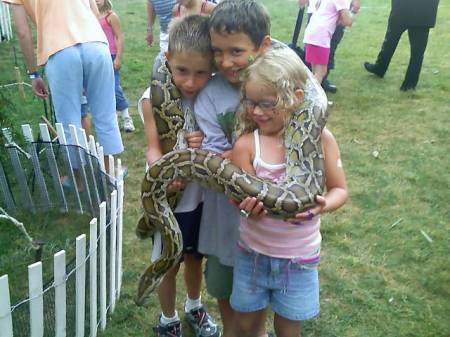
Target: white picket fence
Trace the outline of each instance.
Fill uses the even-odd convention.
[[[76,238],[76,256],[75,267],[67,271],[66,254],[63,249],[54,255],[54,271],[53,282],[43,289],[42,262],[37,262],[28,266],[28,298],[11,306],[10,291],[15,284],[8,284],[8,275],[0,276],[0,337],[17,337],[13,330],[13,313],[19,306],[29,305],[29,329],[31,337],[41,337],[45,335],[44,322],[45,309],[44,297],[47,292],[54,291],[54,333],[55,337],[71,336],[84,337],[87,324],[89,328],[89,336],[96,336],[98,328],[105,329],[107,321],[107,313],[114,311],[117,299],[119,298],[122,281],[122,251],[123,205],[124,191],[120,160],[116,166],[113,158],[109,157],[110,174],[106,175],[116,187],[107,199],[100,202],[97,209],[91,209],[92,213],[99,215],[91,220],[89,238],[84,233]],[[100,167],[104,172],[103,151],[91,136],[88,144],[84,131],[71,127],[72,137],[79,146],[80,151],[86,151],[98,160]],[[67,331],[67,301],[66,286],[70,278],[75,278],[75,331]],[[46,143],[45,149],[51,170],[58,172],[51,143]],[[81,158],[80,155],[78,170],[83,171],[84,183],[88,183],[84,166],[92,168],[90,156]],[[57,204],[62,211],[67,211],[68,207],[63,194],[56,196],[61,200],[53,202],[46,194],[48,205]],[[13,195],[7,195],[7,189],[2,187],[3,200],[13,210],[17,209]],[[28,186],[21,186],[23,194],[28,196],[26,203],[32,212],[36,206],[31,197]],[[50,135],[46,124],[40,124],[41,135],[44,141],[51,142]],[[76,187],[75,190],[78,202],[75,210],[81,213],[86,212],[91,207],[83,207]],[[33,167],[39,166],[38,153],[30,146],[30,158],[33,162]],[[30,125],[21,126],[26,140],[33,142]],[[59,144],[66,144],[62,125],[57,124]],[[40,184],[39,189],[45,197],[46,184],[41,174],[41,179],[37,179]],[[72,168],[69,151],[65,151],[66,161]],[[16,158],[14,149],[9,153],[12,160]],[[98,195],[87,198],[92,202],[98,199]],[[5,179],[0,176],[0,184],[5,184]],[[107,253],[109,258],[109,271],[107,267]],[[59,179],[51,179],[52,183],[59,182]],[[109,220],[108,224],[107,208],[109,208]],[[75,134],[83,135],[80,140]],[[109,239],[109,247],[107,247],[107,235]],[[86,300],[86,290],[90,296]],[[63,190],[61,185],[56,190]],[[90,317],[85,317],[88,310]],[[107,290],[107,277],[109,286]],[[119,174],[115,175],[115,169]]]
[[[9,40],[13,39],[12,38],[12,34],[11,21],[10,10],[9,6],[5,3],[0,1],[0,44],[2,41],[2,39]]]

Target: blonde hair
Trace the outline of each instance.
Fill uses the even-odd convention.
[[[178,53],[189,51],[197,52],[205,56],[210,56],[212,60],[212,53],[208,22],[208,18],[200,15],[191,15],[185,17],[172,19],[169,25],[169,37],[168,50],[170,54],[174,55]]]
[[[275,91],[277,99],[275,109],[283,109],[285,112],[285,122],[287,123],[292,112],[300,108],[303,102],[298,97],[296,91],[300,89],[304,90],[307,78],[308,78],[307,68],[294,51],[287,47],[275,47],[258,57],[245,71],[242,76],[241,97],[245,99],[245,88],[247,83],[251,81],[256,81],[260,84],[271,88]],[[237,132],[238,136],[251,132],[257,128],[256,124],[248,113],[246,109],[241,105],[238,112],[238,119]]]
[[[113,7],[112,4],[113,3],[109,0],[104,0],[104,2],[103,6],[99,7],[98,10],[102,13],[111,11]]]

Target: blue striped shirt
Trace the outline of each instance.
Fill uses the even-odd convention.
[[[168,25],[172,17],[172,10],[176,3],[176,0],[148,0],[153,6],[155,13],[159,18],[160,26],[160,31],[164,33],[168,33]]]

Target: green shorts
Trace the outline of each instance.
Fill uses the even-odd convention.
[[[206,262],[205,274],[206,288],[208,293],[213,297],[217,299],[226,299],[230,298],[232,292],[233,276],[233,267],[224,265],[220,263],[219,258],[215,256],[209,255]]]

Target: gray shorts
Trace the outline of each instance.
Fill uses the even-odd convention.
[[[213,297],[219,300],[222,299],[226,299],[230,298],[232,292],[233,278],[233,267],[224,265],[220,262],[218,257],[212,255],[208,255],[207,258],[205,273],[206,288],[208,293]]]

